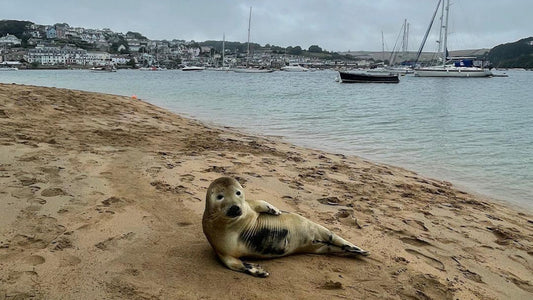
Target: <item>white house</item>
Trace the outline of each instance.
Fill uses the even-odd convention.
[[[110,61],[111,63],[111,56],[109,53],[105,52],[87,52],[86,56],[85,57],[85,61],[84,65],[94,65],[92,66],[100,65],[104,65],[109,64]]]
[[[28,50],[28,54],[27,55],[26,60],[31,63],[38,63],[44,65],[48,65],[65,64],[65,57],[62,55],[59,47],[46,47],[41,45],[33,49]]]
[[[82,49],[65,46],[63,48],[55,47],[47,47],[39,44],[35,49],[29,49],[25,59],[31,63],[38,63],[44,65],[70,65],[74,64],[81,65],[103,65],[111,63],[111,57],[109,53],[105,52],[88,52]]]
[[[122,44],[117,48],[118,53],[119,52],[126,50],[127,50],[126,46]]]
[[[21,39],[18,39],[16,36],[8,34],[6,36],[2,37],[0,37],[0,46],[14,46],[21,45]]]
[[[126,56],[120,55],[111,55],[111,60],[113,64],[118,65],[123,65],[127,64],[130,60],[130,58]]]
[[[135,39],[127,39],[128,44],[130,52],[138,52],[141,47],[141,44],[139,40]]]

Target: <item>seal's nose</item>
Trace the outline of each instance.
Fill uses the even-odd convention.
[[[242,211],[240,207],[235,205],[232,205],[228,210],[226,214],[227,216],[232,218],[237,217],[242,215]]]

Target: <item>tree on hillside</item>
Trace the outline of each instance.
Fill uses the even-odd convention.
[[[134,32],[128,31],[126,34],[127,37],[131,37],[139,40],[147,40],[147,38],[140,33],[138,32]]]
[[[504,44],[499,45],[490,50],[487,56],[488,60],[496,67],[502,67],[511,68],[515,67],[528,68],[533,68],[533,36],[528,38],[522,39],[516,42]]]
[[[322,48],[317,45],[313,45],[309,47],[308,51],[312,53],[321,53],[323,51]]]
[[[303,51],[301,47],[299,46],[293,47],[289,46],[288,48],[287,46],[286,52],[287,50],[287,54],[294,55],[298,55],[302,54],[302,50]]]
[[[0,20],[0,37],[9,34],[13,35],[20,39],[24,39],[23,38],[25,31],[29,29],[30,25],[34,24],[33,23],[28,21],[6,20],[2,20],[1,22]]]

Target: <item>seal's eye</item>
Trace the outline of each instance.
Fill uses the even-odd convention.
[[[225,197],[221,194],[217,195],[217,200],[221,200]]]
[[[241,195],[241,192],[240,191],[236,191],[236,195],[239,196]]]

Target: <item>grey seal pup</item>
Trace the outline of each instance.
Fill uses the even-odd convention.
[[[258,200],[246,200],[243,188],[234,178],[222,177],[213,181],[208,188],[206,196],[206,204],[202,221],[203,231],[212,247],[223,264],[232,270],[243,272],[258,277],[266,277],[270,274],[257,264],[252,264],[241,261],[240,257],[261,258],[274,258],[296,253],[313,253],[317,254],[338,253],[347,253],[368,256],[368,252],[343,239],[326,228],[294,213],[282,212],[266,201]]]

